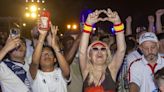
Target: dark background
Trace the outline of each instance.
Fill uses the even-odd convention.
[[[80,13],[85,9],[93,9],[91,10],[100,9],[105,9],[110,8],[113,10],[118,11],[119,14],[124,22],[125,18],[130,15],[132,16],[133,20],[133,27],[145,25],[143,26],[147,26],[147,16],[150,15],[155,15],[155,11],[158,9],[163,8],[164,10],[164,0],[45,0],[46,2],[44,6],[45,6],[50,10],[52,17],[53,23],[58,24],[61,28],[65,28],[65,25],[69,23],[79,23],[80,17]],[[7,17],[16,17],[20,18],[25,15],[24,14],[25,0],[1,0],[0,3],[0,18]]]

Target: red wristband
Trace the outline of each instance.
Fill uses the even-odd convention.
[[[83,32],[87,33],[91,33],[92,29],[92,26],[85,23],[83,27]]]
[[[119,26],[123,24],[122,22],[118,24],[114,24],[114,26]]]
[[[85,33],[89,33],[90,34],[92,32],[84,30],[82,31]]]
[[[86,23],[83,23],[87,26],[88,26],[92,27],[93,26]]]
[[[115,33],[123,32],[125,30],[121,30],[119,31],[115,31]]]

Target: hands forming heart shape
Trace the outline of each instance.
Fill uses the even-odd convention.
[[[121,22],[120,18],[117,12],[116,11],[112,11],[112,10],[108,8],[106,12],[106,10],[96,10],[88,15],[86,22],[86,24],[91,25],[92,25],[100,21],[108,21],[114,23],[112,24],[117,24],[121,23]],[[98,16],[102,13],[103,13],[107,15],[107,17],[103,18],[102,18]]]

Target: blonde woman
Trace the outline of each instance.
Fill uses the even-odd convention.
[[[117,13],[118,12],[112,12],[111,9],[106,10],[108,11],[102,10],[97,10],[94,12],[89,14],[85,24],[84,26],[84,30],[82,36],[80,46],[80,66],[82,74],[83,80],[83,92],[114,92],[116,91],[116,87],[115,83],[117,74],[121,65],[123,61],[124,56],[126,47],[125,43],[124,34],[124,28],[123,24],[120,19]],[[117,44],[117,50],[113,57],[111,57],[110,51],[108,46],[104,42],[98,41],[92,42],[88,47],[89,41],[89,37],[92,30],[92,25],[100,21],[108,21],[113,23],[115,31]],[[99,16],[101,13],[105,13],[107,16],[107,18],[99,18]]]

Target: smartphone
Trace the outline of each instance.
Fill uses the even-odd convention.
[[[10,31],[10,35],[13,37],[18,36],[19,38],[20,34],[20,29],[16,28],[11,28]]]

